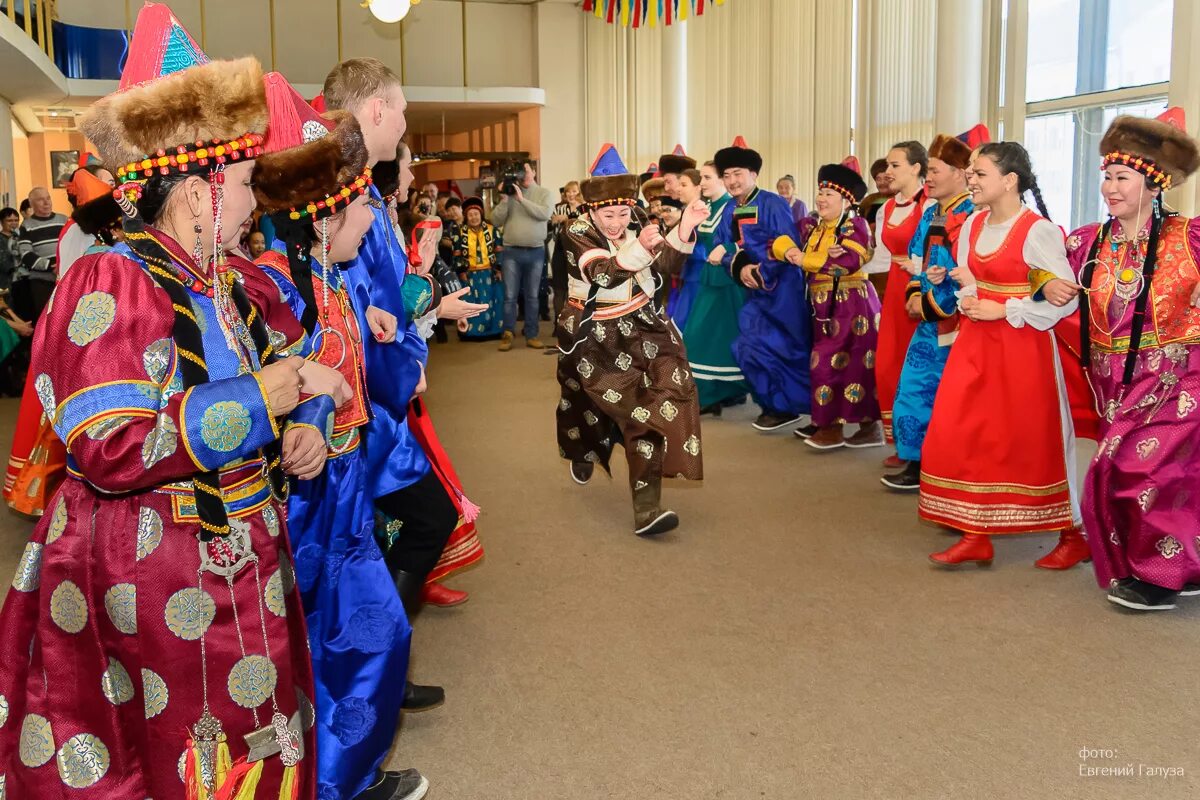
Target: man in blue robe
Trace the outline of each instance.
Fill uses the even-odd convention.
[[[810,369],[809,364],[812,345],[811,316],[803,270],[772,257],[772,243],[780,236],[796,237],[796,227],[790,206],[781,196],[756,186],[763,159],[755,150],[734,145],[720,150],[714,156],[715,165],[734,201],[714,244],[723,248],[722,263],[734,278],[750,290],[739,317],[740,336],[733,343],[734,357],[750,387],[753,398],[763,411],[753,424],[759,431],[773,431],[797,424],[811,409]]]
[[[898,491],[918,491],[920,487],[921,451],[932,413],[933,405],[952,342],[957,332],[957,284],[946,274],[956,267],[955,254],[963,222],[975,209],[966,188],[966,174],[971,148],[955,137],[938,135],[929,149],[929,164],[925,187],[929,197],[936,201],[925,209],[909,248],[909,272],[915,273],[905,289],[910,309],[918,310],[921,318],[908,347],[893,411],[893,422],[898,457],[907,463],[902,471],[880,478],[883,485]]]

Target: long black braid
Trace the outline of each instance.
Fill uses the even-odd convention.
[[[180,371],[184,389],[210,382],[211,377],[204,357],[203,337],[184,281],[172,255],[153,233],[147,230],[143,217],[136,212],[124,220],[126,244],[147,264],[149,275],[168,294],[174,311],[173,336],[179,356]],[[192,479],[202,542],[230,534],[230,528],[218,472],[211,470],[195,474]],[[239,283],[232,282],[231,294],[239,315],[248,328],[260,362],[264,366],[276,360],[264,322]],[[277,438],[263,449],[272,490],[276,497],[286,498],[287,484],[282,468],[281,445]],[[152,187],[156,179],[151,179],[148,186],[152,191],[145,204],[139,204],[139,210],[161,210],[163,198],[178,181],[164,181],[164,185]]]
[[[288,212],[281,212],[271,216],[276,228],[276,235],[285,245],[292,280],[304,302],[304,309],[300,321],[304,329],[310,336],[314,334],[318,317],[318,309],[313,282],[311,247],[316,242],[312,222],[291,220]]]

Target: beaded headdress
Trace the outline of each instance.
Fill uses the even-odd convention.
[[[1126,166],[1140,173],[1162,189],[1169,189],[1182,183],[1200,166],[1200,154],[1195,140],[1186,133],[1182,108],[1170,108],[1155,120],[1125,115],[1115,117],[1101,141],[1102,170],[1114,164]]]

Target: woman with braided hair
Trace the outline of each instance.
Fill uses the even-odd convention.
[[[1098,580],[1111,602],[1138,611],[1172,610],[1177,596],[1200,593],[1200,494],[1196,494],[1196,444],[1200,437],[1200,222],[1166,211],[1161,194],[1185,181],[1200,165],[1200,148],[1184,131],[1182,111],[1176,107],[1157,119],[1118,116],[1099,143],[1104,169],[1101,185],[1110,220],[1083,226],[1067,237],[1068,258],[1080,278],[1049,281],[1043,292],[1054,305],[1074,302],[1082,285],[1088,296],[1082,304],[1087,335],[1083,358],[1101,406],[1101,443],[1085,477],[1081,510]]]
[[[865,194],[865,184],[857,171],[844,164],[828,164],[819,168],[815,216],[801,219],[796,242],[788,236],[778,237],[772,245],[776,258],[801,268],[806,273],[813,311],[813,350],[810,364],[813,388],[811,429],[804,443],[820,452],[847,447],[866,447],[883,445],[873,367],[878,334],[876,321],[880,308],[878,296],[862,269],[868,259],[870,235],[867,223],[853,212]],[[860,429],[848,439],[843,434],[844,425],[856,423]]]
[[[312,679],[303,618],[286,530],[286,472],[310,478],[324,467],[324,431],[335,405],[327,395],[299,404],[309,375],[329,377],[321,367],[282,353],[306,345],[285,305],[254,306],[253,266],[226,256],[255,205],[249,181],[266,122],[261,69],[253,59],[211,63],[165,6],[148,4],[139,16],[120,90],[91,106],[80,125],[119,180],[127,241],[107,253],[83,256],[61,281],[36,333],[34,368],[39,399],[68,451],[68,476],[25,548],[0,618],[0,644],[10,656],[0,661],[0,770],[8,796],[24,798],[204,797],[295,798],[313,796]]]
[[[964,287],[958,293],[963,320],[939,386],[923,451],[919,507],[921,518],[962,532],[961,541],[929,558],[937,565],[992,564],[992,535],[1062,531],[1058,548],[1037,565],[1064,570],[1088,556],[1079,526],[1078,486],[1074,475],[1076,429],[1068,386],[1080,372],[1077,361],[1060,356],[1055,326],[1075,309],[1074,302],[1058,307],[1040,298],[1040,288],[1052,277],[1072,279],[1061,232],[1047,217],[1026,150],[1015,142],[1001,142],[984,145],[969,171],[968,182],[975,203],[988,205],[988,210],[972,214],[962,226],[953,278]],[[1024,193],[1031,192],[1042,216],[1021,204]]]

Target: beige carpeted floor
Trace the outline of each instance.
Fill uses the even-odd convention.
[[[498,354],[494,343],[434,345],[429,405],[471,498],[485,509],[479,525],[488,557],[480,567],[448,582],[473,594],[458,610],[426,609],[416,621],[413,678],[446,686],[446,706],[406,718],[389,764],[418,767],[433,781],[432,800],[629,800],[1045,798],[1194,798],[1200,796],[1199,597],[1175,613],[1147,617],[1122,614],[1104,600],[1087,567],[1052,575],[1031,567],[1053,542],[1051,535],[1000,541],[992,570],[935,571],[925,557],[953,539],[916,521],[914,497],[887,494],[877,482],[883,450],[817,454],[788,435],[764,436],[749,428],[750,407],[703,425],[707,481],[666,492],[684,526],[655,542],[634,538],[623,466],[581,488],[570,482],[554,441],[555,359],[527,349]],[[0,569],[11,571],[28,525],[4,517]],[[1130,770],[1124,777],[1081,776],[1088,767]],[[1182,777],[1150,777],[1148,770],[1181,769]],[[15,400],[0,407],[10,427]]]

